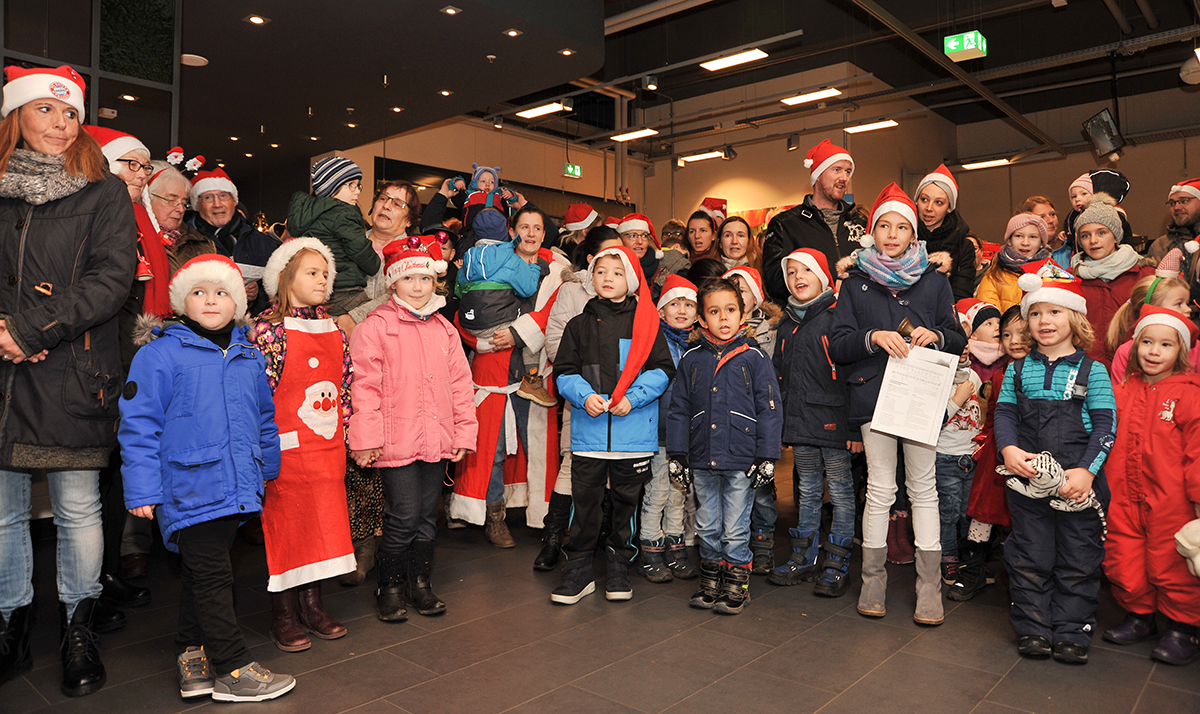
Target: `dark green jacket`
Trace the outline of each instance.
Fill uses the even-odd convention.
[[[318,197],[304,193],[296,193],[290,201],[288,213],[288,232],[294,237],[314,237],[322,241],[334,255],[337,273],[333,285],[335,290],[365,287],[369,276],[376,275],[382,263],[366,234],[366,227],[358,208],[333,197]]]

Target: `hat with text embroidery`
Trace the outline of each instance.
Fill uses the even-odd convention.
[[[414,248],[408,240],[395,240],[384,246],[383,253],[385,268],[385,280],[387,287],[391,287],[395,282],[408,275],[427,275],[437,279],[439,263],[424,246]]]
[[[11,112],[32,101],[39,99],[55,99],[66,103],[77,110],[80,124],[85,120],[85,82],[75,70],[66,64],[55,68],[24,68],[13,65],[5,68],[6,83],[3,88],[3,101],[0,107],[0,118],[8,116]]]

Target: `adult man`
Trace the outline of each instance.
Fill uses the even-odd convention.
[[[243,265],[264,266],[272,253],[281,243],[278,239],[255,230],[238,210],[238,194],[236,186],[221,168],[210,171],[200,171],[193,177],[189,196],[193,210],[184,218],[188,224],[213,241],[219,254],[232,258],[235,262]],[[247,286],[247,297],[249,301],[249,314],[257,314],[269,305],[264,291],[260,291],[260,280]]]
[[[771,298],[781,305],[786,302],[788,295],[780,260],[800,248],[810,248],[824,252],[831,267],[857,247],[857,239],[865,230],[865,216],[855,214],[855,204],[843,200],[855,165],[853,159],[844,148],[825,140],[806,153],[805,167],[810,168],[813,193],[806,195],[802,203],[776,216],[768,225],[763,244],[763,275],[765,287]]]
[[[1165,234],[1154,241],[1149,250],[1149,256],[1158,262],[1174,248],[1182,248],[1185,243],[1200,236],[1200,178],[1186,180],[1171,187],[1167,202],[1172,221]],[[1184,250],[1184,265],[1180,267],[1186,275],[1189,271],[1192,254]]]

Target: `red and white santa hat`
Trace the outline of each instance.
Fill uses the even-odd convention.
[[[435,261],[434,266],[439,276],[445,274],[448,268],[447,262],[444,258],[443,246],[450,242],[452,233],[448,230],[435,228],[432,233],[418,236],[410,236],[405,239],[409,248],[427,251]]]
[[[1189,194],[1195,198],[1200,199],[1200,178],[1195,178],[1186,180],[1179,184],[1172,186],[1169,191],[1168,198],[1175,193],[1182,192]]]
[[[603,224],[604,225],[618,230],[622,219],[612,216],[606,218]]]
[[[1198,332],[1196,325],[1180,313],[1165,307],[1147,304],[1142,306],[1139,318],[1135,326],[1133,333],[1135,341],[1140,332],[1149,325],[1162,325],[1170,327],[1176,330],[1187,345],[1189,349],[1195,346]]]
[[[664,257],[660,242],[657,236],[653,225],[649,218],[645,215],[640,213],[631,213],[623,217],[617,228],[618,233],[622,234],[633,231],[644,231],[649,233],[651,241],[655,249],[656,258],[660,259]]]
[[[326,302],[333,291],[333,286],[336,275],[336,266],[335,259],[330,249],[319,239],[312,237],[295,237],[286,241],[273,252],[263,270],[263,285],[268,297],[272,300],[276,300],[279,287],[279,276],[284,269],[299,252],[305,249],[315,251],[326,260],[328,272],[326,295]]]
[[[855,163],[849,153],[843,148],[826,139],[810,149],[806,154],[804,166],[811,169],[811,182],[815,185],[818,177],[823,171],[838,161],[845,160],[850,162],[852,171]]]
[[[35,99],[56,99],[68,104],[77,110],[80,124],[85,120],[85,81],[74,69],[67,65],[62,65],[56,68],[26,68],[11,66],[5,68],[6,82],[3,88],[3,101],[0,107],[0,118],[7,117],[11,112]]]
[[[431,252],[423,246],[414,248],[408,240],[395,240],[384,246],[383,251],[385,270],[385,285],[390,288],[396,281],[407,275],[428,275],[436,279],[440,272],[445,273],[446,265],[444,260],[435,259]]]
[[[919,197],[924,188],[932,184],[942,189],[947,194],[950,212],[955,210],[958,196],[958,186],[950,171],[944,163],[932,172],[926,175],[917,186],[915,197]]]
[[[245,317],[248,302],[242,273],[233,260],[219,254],[213,253],[201,255],[191,259],[176,271],[169,284],[169,293],[171,308],[177,314],[182,315],[186,314],[185,299],[195,285],[202,282],[212,282],[222,286],[234,300],[236,307],[234,320]]]
[[[861,237],[859,242],[866,248],[873,247],[875,243],[872,234],[878,220],[884,215],[890,212],[895,212],[907,219],[915,232],[917,228],[917,212],[915,204],[900,188],[896,183],[892,182],[882,190],[876,200],[871,212],[868,231]]]
[[[637,293],[637,304],[634,319],[630,348],[626,357],[625,364],[617,384],[609,398],[610,404],[616,405],[624,396],[626,391],[640,373],[658,335],[660,318],[652,298],[650,287],[642,272],[639,260],[632,249],[622,246],[614,246],[602,250],[595,254],[589,266],[589,280],[592,276],[597,259],[613,254],[620,257],[625,267],[628,293]]]
[[[788,262],[794,260],[806,266],[813,272],[817,274],[821,282],[823,291],[831,288],[833,284],[833,278],[828,265],[828,260],[825,254],[821,251],[809,248],[800,248],[785,256],[781,260],[781,268],[786,281]]]
[[[145,154],[146,162],[150,160],[151,152],[140,140],[129,134],[110,128],[91,125],[85,125],[84,128],[100,145],[105,158],[110,162],[110,171],[114,174],[118,174],[122,166],[116,163],[118,159],[131,151],[139,151]]]
[[[956,309],[959,321],[968,324],[972,333],[990,318],[1001,318],[1002,314],[998,307],[988,302],[971,297],[959,300],[956,304]]]
[[[591,226],[599,216],[596,210],[589,205],[585,204],[571,204],[565,213],[563,219],[563,229],[567,231],[577,231]]]
[[[728,217],[728,201],[722,198],[706,197],[701,203],[698,210],[702,211],[711,217],[718,226]]]
[[[1018,285],[1025,293],[1020,303],[1022,319],[1028,319],[1029,306],[1039,303],[1048,303],[1076,311],[1084,315],[1087,315],[1087,305],[1082,290],[1082,282],[1050,258],[1028,263],[1023,266],[1024,273],[1018,278]]]
[[[224,171],[219,167],[211,171],[198,171],[191,180],[192,185],[188,196],[193,206],[198,205],[201,195],[210,191],[224,191],[230,193],[233,197],[236,204],[239,200],[236,186]]]
[[[729,270],[722,275],[722,279],[730,279],[735,276],[741,277],[747,284],[750,291],[755,297],[758,304],[762,303],[764,299],[764,293],[762,277],[757,269],[747,266],[739,266]]]
[[[661,295],[656,308],[661,309],[676,299],[683,298],[697,303],[697,288],[692,282],[677,274],[671,274],[666,279],[663,286]]]

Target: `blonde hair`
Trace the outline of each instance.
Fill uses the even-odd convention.
[[[326,261],[324,254],[310,248],[301,248],[292,257],[283,268],[279,274],[278,289],[266,318],[273,324],[278,324],[283,321],[284,317],[290,316],[293,308],[290,291],[290,286],[296,275],[301,257],[307,254],[317,255]]]
[[[1069,325],[1072,333],[1072,345],[1086,352],[1092,348],[1096,341],[1095,332],[1085,314],[1058,304],[1040,301],[1029,305],[1030,313],[1036,305],[1044,304],[1053,305],[1066,311]],[[1033,336],[1029,326],[1032,321],[1026,318],[1026,330]],[[1036,349],[1039,343],[1033,338],[1032,347]]]
[[[1192,372],[1192,366],[1188,355],[1189,346],[1183,336],[1175,329],[1176,336],[1180,344],[1175,363],[1172,369],[1171,376]],[[1136,374],[1144,374],[1140,361],[1136,343],[1131,346],[1131,353],[1127,362],[1124,374],[1121,379],[1122,383]]]
[[[1110,354],[1114,354],[1120,345],[1132,337],[1132,331],[1140,316],[1140,311],[1145,302],[1153,284],[1153,292],[1150,296],[1149,304],[1163,306],[1170,291],[1178,288],[1189,289],[1188,282],[1176,277],[1161,278],[1149,274],[1137,281],[1131,291],[1129,300],[1120,307],[1111,320],[1105,339],[1105,344]]]

